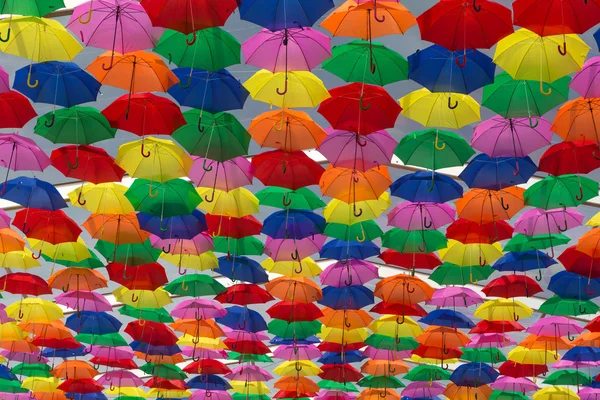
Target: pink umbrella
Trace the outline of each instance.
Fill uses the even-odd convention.
[[[162,239],[155,235],[150,235],[150,240],[151,244],[154,248],[161,249],[166,253],[171,254],[199,255],[206,252],[214,249],[213,240],[209,234],[203,232],[190,239],[179,239],[175,238],[169,239]]]
[[[570,336],[573,334],[578,334],[582,333],[584,329],[570,318],[562,316],[548,316],[540,319],[526,329],[526,332],[539,336],[548,336],[555,337]]]
[[[367,135],[362,135],[352,132],[337,130],[330,128],[325,130],[328,135],[321,143],[317,150],[335,167],[353,168],[357,170],[364,171],[388,164],[392,159],[394,151],[398,143],[385,131],[377,131]]]
[[[4,93],[10,91],[10,88],[9,75],[4,68],[0,66],[0,93]]]
[[[226,351],[222,350],[215,350],[202,348],[198,348],[190,346],[181,347],[182,354],[188,357],[200,357],[200,359],[212,359],[210,360],[219,359],[227,359],[228,355]]]
[[[319,395],[315,397],[315,400],[353,400],[357,398],[358,397],[354,394],[340,391],[327,391],[323,394],[319,393]]]
[[[456,210],[447,204],[439,203],[422,203],[405,202],[393,208],[388,214],[388,225],[409,231],[428,229],[438,229],[455,221]]]
[[[84,351],[91,354],[95,357],[104,358],[110,360],[123,360],[132,359],[135,357],[135,353],[130,348],[122,346],[118,347],[104,346],[87,346]]]
[[[10,226],[11,218],[4,210],[0,209],[0,229],[9,228]],[[5,307],[3,304],[0,308],[2,311]],[[0,312],[0,319],[2,314]]]
[[[225,316],[227,312],[219,303],[211,300],[201,299],[190,299],[177,304],[170,314],[174,317],[184,319],[201,319],[199,318],[205,319],[216,318]]]
[[[468,307],[472,305],[481,304],[486,301],[483,297],[473,290],[465,287],[454,286],[439,289],[434,292],[431,299],[426,302],[426,304],[441,307]]]
[[[254,365],[249,365],[247,364],[234,369],[229,373],[223,376],[224,378],[232,380],[236,380],[252,382],[256,382],[260,381],[262,382],[267,381],[273,379],[273,376],[269,372],[262,368]]]
[[[353,285],[363,285],[366,283],[379,277],[378,268],[369,262],[363,260],[353,259],[349,259],[347,263],[343,264],[339,262],[334,263],[325,268],[320,276],[321,284],[336,287],[345,287],[347,282],[351,280]]]
[[[486,333],[482,334],[472,335],[471,342],[466,345],[467,348],[480,348],[495,347],[499,348],[516,345],[516,341],[506,334],[502,333]]]
[[[584,215],[572,208],[561,208],[548,210],[536,209],[525,211],[516,221],[514,227],[514,231],[520,233],[531,236],[540,235],[557,234],[562,233],[569,229],[582,225],[584,217]]]
[[[0,134],[0,166],[7,168],[5,179],[5,185],[8,178],[10,170],[19,171],[44,171],[51,163],[49,158],[32,139],[14,134]]]
[[[411,398],[431,398],[442,394],[445,390],[445,386],[437,382],[411,382],[401,392],[402,396],[405,396]]]
[[[506,376],[502,376],[495,381],[490,384],[490,387],[495,390],[517,392],[525,393],[529,392],[533,392],[538,391],[539,387],[529,379],[522,377],[517,378]]]
[[[586,367],[595,367],[600,366],[600,361],[575,361],[565,360],[561,360],[550,365],[551,368],[558,369],[580,369]]]
[[[271,258],[276,262],[281,261],[294,261],[301,260],[314,254],[320,252],[322,247],[327,239],[325,235],[316,234],[316,235],[297,240],[298,239],[273,239],[269,237],[267,239],[264,248],[264,254]]]
[[[280,346],[274,350],[274,357],[285,360],[290,361],[298,359],[299,360],[310,360],[315,359],[321,357],[322,353],[315,345],[309,344],[297,344],[295,345],[285,345]]]
[[[600,389],[596,388],[586,387],[578,391],[578,395],[580,399],[581,400],[600,400]]]
[[[471,143],[471,147],[485,153],[491,157],[523,157],[543,147],[550,145],[552,136],[552,132],[550,131],[551,123],[543,118],[537,118],[537,125],[531,126],[528,118],[519,118],[505,119],[500,116],[496,116],[479,124],[475,129]]]
[[[596,56],[586,61],[579,72],[575,75],[570,84],[570,87],[577,92],[584,98],[596,98],[600,97],[600,56]]]
[[[204,390],[194,390],[192,394],[189,398],[189,400],[232,400],[232,396],[227,391],[221,390],[210,390],[212,391]]]
[[[47,363],[49,362],[48,358],[42,356],[40,359],[40,352],[36,351],[32,353],[15,352],[8,350],[1,350],[0,355],[8,360],[17,362],[21,363],[32,364]]]
[[[272,72],[310,70],[317,66],[327,59],[331,57],[330,38],[324,34],[311,28],[290,28],[273,32],[267,29],[262,30],[245,41],[242,45],[242,50],[245,59],[245,63],[266,69]]]
[[[270,340],[269,336],[262,332],[257,332],[257,333],[240,330],[228,330],[222,329],[226,332],[226,337],[238,341],[261,341]]]
[[[97,381],[100,384],[107,386],[109,385],[117,387],[138,387],[143,385],[145,382],[132,372],[127,370],[112,370],[114,371],[109,371],[102,375]]]
[[[4,392],[6,393],[2,393],[2,396],[3,400],[37,400],[38,398],[32,393],[8,393]]]
[[[73,290],[56,296],[55,301],[56,303],[78,311],[90,311],[95,312],[112,311],[112,306],[102,294],[93,291]]]
[[[237,157],[227,161],[219,162],[212,160],[199,157],[193,157],[194,161],[189,173],[189,177],[197,186],[214,188],[220,190],[229,191],[242,186],[251,185],[253,180],[254,166],[244,157]]]

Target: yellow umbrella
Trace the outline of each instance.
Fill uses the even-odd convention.
[[[244,83],[244,87],[249,91],[251,96],[254,100],[259,101],[282,108],[298,108],[307,107],[314,108],[324,100],[330,97],[328,90],[317,76],[308,71],[271,72],[264,69],[257,72]]]
[[[479,306],[474,313],[474,317],[490,321],[517,321],[522,318],[528,318],[533,314],[533,310],[522,302],[512,299],[498,299],[487,301]]]
[[[162,253],[160,257],[166,261],[176,265],[181,269],[190,269],[202,271],[207,270],[213,270],[218,268],[218,259],[212,251],[208,251],[199,255],[191,254],[178,254]]]
[[[13,318],[19,321],[31,323],[35,322],[40,323],[49,323],[63,318],[64,316],[63,311],[54,303],[50,301],[37,298],[25,298],[6,307],[5,311],[9,317]]]
[[[542,37],[533,32],[523,28],[504,38],[497,43],[493,61],[500,67],[510,74],[514,79],[525,80],[539,80],[543,82],[552,82],[562,77],[580,70],[590,49],[588,45],[575,34],[547,36]]]
[[[0,253],[0,267],[5,268],[19,269],[26,270],[42,266],[38,260],[33,258],[33,254],[30,249],[25,249],[21,251],[13,251],[5,253]]]
[[[124,185],[113,183],[109,183],[93,184],[89,183],[72,191],[68,195],[70,200],[73,205],[77,207],[81,207],[95,214],[126,214],[131,212],[135,212],[135,210],[129,201],[124,195],[128,188]]]
[[[432,127],[458,129],[480,120],[480,105],[470,96],[465,94],[451,93],[432,93],[426,87],[412,92],[403,97],[399,100],[402,110],[401,114],[406,117],[415,121],[426,127]]]
[[[139,397],[146,398],[149,396],[145,391],[138,387],[115,387],[111,385],[110,388],[103,391],[104,394],[115,396]]]
[[[407,316],[404,317],[404,323],[398,324],[396,315],[384,315],[371,323],[368,328],[375,334],[379,334],[391,337],[415,337],[423,333],[423,329],[411,318]]]
[[[598,212],[591,218],[587,221],[585,225],[595,227],[599,227],[600,225],[600,212]]]
[[[181,390],[165,389],[153,388],[148,392],[148,396],[152,397],[156,397],[157,399],[180,398],[187,398],[193,394],[190,390]]]
[[[269,394],[270,392],[267,386],[264,382],[257,382],[241,380],[233,380],[229,382],[235,392],[247,394],[252,395],[258,395]]]
[[[423,364],[428,364],[437,365],[439,362],[441,367],[442,366],[439,359],[429,358],[422,357],[417,355],[413,354],[409,359],[416,363]],[[460,360],[456,358],[452,358],[448,359],[444,359],[442,364],[451,364],[458,363]]]
[[[322,327],[321,332],[316,335],[324,341],[331,342],[340,344],[347,343],[356,343],[363,342],[369,335],[368,331],[364,328],[359,328],[351,330],[341,329],[338,328]]]
[[[246,188],[240,187],[227,192],[219,189],[207,188],[202,187],[196,189],[198,194],[203,198],[206,196],[211,196],[214,190],[214,199],[212,202],[204,201],[197,207],[213,215],[221,215],[230,217],[239,218],[252,214],[258,213],[259,209],[259,200]]]
[[[115,163],[126,171],[131,176],[137,178],[142,178],[162,182],[168,181],[168,180],[187,176],[193,164],[193,160],[184,150],[171,140],[159,139],[152,137],[146,137],[142,139],[123,144],[119,147],[115,161]]]
[[[0,325],[0,341],[14,341],[24,339],[28,334],[22,330],[17,324],[12,322],[8,322]]]
[[[507,354],[507,359],[514,362],[522,364],[539,365],[545,365],[551,362],[557,361],[560,358],[557,352],[547,350],[539,349],[530,349],[520,346],[518,346],[513,349]]]
[[[28,389],[33,392],[50,393],[60,391],[56,388],[61,384],[60,380],[54,377],[44,378],[46,377],[29,377],[23,381],[21,385],[23,389]]]
[[[377,200],[369,200],[359,201],[350,204],[337,199],[331,200],[323,210],[323,214],[327,222],[348,225],[363,222],[369,220],[376,219],[392,205],[389,193],[385,191]],[[354,211],[354,205],[356,205],[356,209],[360,208],[363,211],[359,217],[356,217]]]
[[[536,392],[532,395],[533,400],[579,400],[580,398],[575,392],[565,387],[557,386],[548,386]]]
[[[188,334],[184,334],[177,342],[178,345],[183,346],[195,347],[201,350],[201,348],[214,350],[227,349],[227,345],[219,338],[200,337],[196,337]]]
[[[460,266],[482,266],[491,264],[498,259],[503,256],[501,244],[497,243],[492,244],[476,243],[464,244],[455,240],[449,240],[447,249],[442,249],[438,251],[440,258],[444,261]]]
[[[44,241],[31,238],[28,241],[32,249],[38,251],[38,253],[35,257],[40,257],[42,253],[54,260],[61,260],[75,262],[79,262],[90,258],[91,256],[89,250],[80,236],[76,242],[65,242],[54,245]]]
[[[285,361],[279,364],[279,366],[273,370],[277,374],[281,376],[316,376],[323,371],[316,365],[312,362],[308,360],[301,360],[297,361]]]
[[[261,263],[261,266],[267,271],[272,273],[279,274],[289,277],[297,277],[314,278],[321,274],[322,270],[316,262],[309,257],[307,257],[299,261],[280,261],[276,262],[272,259],[268,258]]]
[[[153,291],[151,290],[131,290],[126,287],[122,286],[113,291],[113,295],[115,296],[116,300],[137,309],[145,308],[158,309],[172,302],[169,293],[160,287]]]
[[[65,27],[59,22],[53,19],[41,18],[30,16],[24,16],[20,17],[13,17],[6,19],[0,21],[0,36],[4,39],[0,44],[0,51],[4,53],[26,58],[36,62],[55,61],[71,61],[83,48],[79,43]],[[37,83],[32,83],[32,86],[37,86]]]

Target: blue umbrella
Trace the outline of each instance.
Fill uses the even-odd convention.
[[[547,288],[561,298],[567,299],[590,300],[600,296],[600,279],[592,279],[567,271],[560,271],[552,276]]]
[[[598,29],[593,35],[599,49],[600,51],[600,29]]]
[[[463,187],[450,177],[433,172],[433,188],[432,185],[432,172],[420,171],[414,173],[405,175],[395,181],[391,184],[390,189],[392,195],[398,197],[414,202],[430,202],[443,203],[461,198],[463,194]]]
[[[201,389],[213,391],[217,390],[220,391],[225,391],[233,388],[226,380],[225,380],[217,375],[209,375],[203,374],[194,377],[186,382],[187,386],[191,389]]]
[[[172,71],[180,79],[180,83],[171,87],[167,92],[182,106],[186,106],[199,109],[212,113],[222,112],[227,110],[242,109],[249,93],[241,83],[225,69],[215,72],[211,72],[199,69],[183,68],[177,68]]]
[[[90,74],[72,62],[49,61],[24,67],[16,71],[13,88],[22,93],[34,102],[51,104],[66,107],[70,107],[84,103],[96,101],[101,84]]]
[[[538,250],[531,250],[523,252],[509,252],[505,254],[495,262],[492,266],[495,270],[503,272],[524,272],[538,269],[539,272],[537,280],[541,280],[541,270],[558,263],[553,258]]]
[[[482,385],[493,383],[498,378],[499,374],[492,366],[484,363],[471,362],[459,366],[454,370],[449,379],[458,386],[478,387]]]
[[[145,353],[151,355],[167,355],[171,356],[181,352],[180,346],[176,345],[169,346],[165,345],[150,345],[150,344],[138,341],[132,341],[129,345],[134,351],[139,352]]]
[[[141,229],[151,233],[163,239],[191,239],[204,231],[208,229],[204,215],[199,209],[194,209],[191,214],[175,216],[163,218],[141,212],[137,213],[137,218]],[[163,227],[168,227],[164,231]]]
[[[454,328],[469,329],[475,327],[475,324],[465,315],[457,311],[446,309],[437,309],[432,311],[427,315],[421,318],[419,322],[429,325],[441,326]]]
[[[494,82],[495,71],[496,67],[491,58],[481,52],[474,49],[455,51],[450,51],[439,45],[433,45],[408,56],[409,66],[409,78],[427,88],[432,92],[450,92],[467,94]],[[460,67],[458,63],[465,65]]]
[[[600,361],[600,349],[598,348],[586,346],[577,346],[570,349],[563,355],[562,360],[566,360],[576,362],[595,362]]]
[[[240,306],[233,306],[228,308],[227,309],[227,314],[222,317],[216,318],[215,321],[232,329],[239,330],[243,330],[254,333],[268,330],[268,327],[263,317],[259,312]]]
[[[343,364],[354,363],[363,361],[366,357],[362,355],[362,352],[357,350],[343,352],[345,354],[334,352],[325,352],[318,360],[319,363],[326,364]]]
[[[267,273],[261,265],[256,261],[244,256],[233,256],[230,258],[224,256],[219,258],[219,267],[215,269],[215,272],[219,273],[233,280],[235,280],[258,284],[268,282],[269,280]]]
[[[316,22],[330,9],[334,7],[334,0],[239,0],[239,6],[240,18],[254,23],[272,31],[298,27],[310,27]]]
[[[88,354],[83,350],[87,347],[83,346],[76,349],[59,349],[47,348],[42,351],[41,355],[44,357],[52,358],[50,357],[61,358],[82,357]]]
[[[273,213],[264,220],[261,233],[275,239],[285,239],[290,238],[298,240],[318,234],[322,233],[325,229],[326,223],[325,219],[321,216],[311,211],[303,210],[283,210]]]
[[[537,170],[537,167],[530,157],[517,158],[513,157],[503,157],[491,158],[486,154],[482,153],[473,158],[459,175],[459,178],[465,182],[471,188],[477,188],[495,190],[500,190],[507,187],[525,183],[529,180]]]
[[[70,329],[78,333],[83,333],[87,334],[100,335],[120,332],[119,331],[122,325],[122,324],[117,318],[105,312],[101,312],[81,311],[79,316],[75,313],[71,315],[66,319],[65,326]]]
[[[318,337],[314,336],[310,336],[306,338],[302,339],[296,338],[297,339],[291,338],[282,338],[278,336],[274,336],[270,341],[271,344],[278,345],[282,345],[305,344],[314,344],[322,342]]]
[[[0,379],[9,380],[18,380],[17,376],[14,373],[10,372],[9,368],[5,365],[1,364],[3,365],[0,365]]]
[[[339,260],[357,259],[362,260],[371,257],[376,256],[380,254],[380,248],[372,242],[367,241],[363,242],[353,241],[344,241],[340,239],[335,239],[326,243],[322,248],[319,255],[323,258],[327,258]]]
[[[74,400],[107,400],[107,397],[102,393],[82,393],[68,392],[64,395],[68,398]]]
[[[363,286],[347,286],[339,288],[328,286],[323,289],[323,298],[317,302],[332,309],[339,310],[346,309],[357,310],[374,303],[374,296],[371,290]]]
[[[26,208],[36,208],[54,211],[60,209],[69,207],[62,196],[55,187],[51,183],[34,178],[22,176],[10,180],[5,183],[4,189],[0,195],[0,198],[14,202]]]

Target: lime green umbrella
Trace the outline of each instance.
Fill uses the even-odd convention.
[[[365,345],[371,346],[377,349],[386,350],[401,351],[408,350],[412,350],[416,349],[420,345],[417,341],[412,338],[408,337],[401,337],[397,338],[389,336],[378,334],[373,334],[365,339]]]
[[[559,245],[568,244],[570,238],[562,234],[539,235],[533,236],[529,236],[521,234],[517,234],[508,241],[503,250],[506,252],[523,252],[533,250],[541,250],[551,248],[554,246]]]
[[[54,112],[48,113],[38,118],[37,122],[34,128],[34,133],[47,139],[54,143],[60,143],[77,144],[82,145],[95,143],[103,140],[115,138],[116,130],[111,127],[107,119],[96,109],[91,107],[77,106],[60,109]]]
[[[541,208],[546,210],[556,208],[575,207],[598,195],[599,186],[598,182],[586,177],[570,174],[555,176],[550,175],[535,183],[524,192],[524,196],[525,204],[534,207]]]
[[[404,164],[435,170],[442,168],[458,166],[462,166],[475,152],[463,138],[457,134],[452,132],[435,129],[428,129],[415,132],[407,135],[399,143],[395,151],[395,155],[399,157]]]
[[[142,179],[136,179],[130,187],[125,191],[125,196],[137,211],[157,216],[168,217],[190,214],[195,210],[202,200],[192,184],[188,181],[181,179],[175,179],[169,180],[163,183]]]
[[[503,391],[495,390],[489,395],[488,400],[527,400],[530,398],[529,397],[520,392]]]
[[[118,309],[118,312],[122,315],[128,316],[134,318],[151,321],[155,322],[166,323],[174,322],[174,320],[170,315],[164,308],[154,309],[141,308],[139,309],[132,307],[128,305],[125,305]]]
[[[80,342],[92,345],[101,346],[117,347],[120,346],[128,346],[127,341],[118,333],[114,333],[99,335],[84,333],[80,333],[75,336],[75,339]]]
[[[20,363],[11,368],[11,372],[16,375],[20,375],[30,377],[42,377],[47,378],[53,376],[50,372],[51,370],[50,366],[46,364],[34,364]]]
[[[273,319],[268,324],[268,332],[277,336],[288,339],[293,338],[304,339],[317,334],[321,331],[322,324],[318,320],[310,321],[305,321],[289,322],[279,319]]]
[[[451,372],[445,370],[438,366],[432,365],[423,364],[410,369],[408,373],[403,378],[412,381],[426,381],[447,380],[450,378]]]
[[[237,239],[228,237],[218,236],[213,239],[214,247],[214,251],[217,252],[230,254],[238,256],[245,255],[252,255],[259,256],[263,254],[264,246],[263,242],[253,236],[249,236]]]
[[[216,27],[197,30],[194,34],[196,38],[192,45],[188,45],[189,40],[189,36],[180,32],[168,29],[163,33],[154,50],[155,52],[168,59],[169,64],[173,63],[180,67],[190,67],[214,72],[232,65],[241,64],[240,55],[241,45],[233,36],[221,28]]]
[[[581,371],[573,369],[562,369],[554,372],[548,376],[546,378],[542,383],[549,385],[566,385],[575,386],[591,384],[592,380],[590,376],[586,374]]]
[[[393,228],[383,234],[382,246],[388,248],[395,250],[401,253],[430,253],[447,247],[447,238],[442,232],[435,230],[422,230],[408,231],[398,228]]]
[[[155,377],[159,377],[165,379],[169,379],[182,380],[187,379],[187,373],[183,372],[181,368],[176,365],[170,364],[162,364],[146,363],[140,367],[140,370],[150,375]]]
[[[347,82],[358,82],[372,84],[382,86],[399,81],[408,79],[409,62],[399,54],[380,43],[374,42],[372,44],[367,41],[361,40],[355,40],[349,43],[333,47],[332,52],[333,57],[323,63],[323,69],[337,76]]]
[[[318,382],[318,386],[322,389],[337,391],[341,391],[352,392],[356,393],[360,391],[353,383],[349,382],[340,382],[329,380],[322,380]]]
[[[362,387],[377,388],[384,388],[388,389],[395,388],[404,388],[405,386],[399,379],[393,376],[366,376],[358,381],[358,385]]]
[[[484,363],[496,363],[503,362],[507,360],[506,356],[496,347],[492,347],[488,348],[460,348],[463,354],[460,359],[469,361],[473,362]]]
[[[187,274],[180,277],[167,284],[164,288],[166,291],[174,295],[198,297],[201,296],[213,296],[226,291],[226,288],[214,278],[208,275],[200,274]]]
[[[87,249],[91,257],[77,262],[65,260],[55,260],[50,256],[42,254],[42,258],[47,262],[51,262],[67,267],[74,267],[94,269],[103,268],[106,266],[95,253],[91,249]]]
[[[495,76],[494,83],[483,87],[482,105],[506,118],[541,116],[547,112],[568,100],[570,77],[565,77],[544,85],[552,89],[552,93],[546,96],[540,92],[539,81],[514,80],[508,73],[503,72]],[[537,125],[533,120],[529,122],[534,126]]]
[[[471,281],[475,282],[486,279],[495,271],[490,265],[480,266],[460,266],[445,262],[435,269],[429,278],[440,285],[465,285],[471,283]]]
[[[268,187],[257,192],[256,196],[259,200],[260,205],[268,206],[283,209],[313,210],[324,207],[326,205],[321,199],[321,198],[308,188],[300,188],[296,190],[291,190],[280,187]]]
[[[156,262],[162,253],[161,249],[153,248],[149,240],[147,240],[139,245],[138,243],[130,244],[116,245],[113,243],[101,240],[98,240],[94,248],[104,257],[110,262],[115,262],[124,264],[130,266],[136,266]]]
[[[0,379],[0,393],[26,393],[30,391],[21,387],[21,382],[17,380],[10,380]]]
[[[202,157],[221,162],[226,161],[239,156],[247,155],[251,136],[241,123],[231,114],[227,113],[221,113],[211,114],[207,112],[199,110],[191,110],[184,113],[187,124],[181,127],[174,132],[172,136],[177,142],[191,154]]]
[[[254,354],[244,354],[232,351],[228,353],[228,360],[235,360],[241,362],[266,362],[271,363],[274,361],[270,357],[266,355]]]
[[[324,231],[324,235],[345,241],[352,241],[357,240],[362,242],[365,241],[371,241],[382,236],[383,232],[378,223],[372,220],[368,220],[350,225],[348,225],[337,223],[327,223]]]
[[[539,309],[540,313],[557,316],[567,316],[590,315],[596,314],[600,308],[593,302],[589,300],[565,299],[555,295],[543,302]]]

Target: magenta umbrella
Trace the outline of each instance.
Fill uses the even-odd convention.
[[[401,395],[410,398],[432,398],[440,395],[445,391],[445,386],[437,382],[422,381],[424,382],[411,382],[402,390]]]
[[[200,359],[212,359],[210,360],[219,359],[227,359],[228,355],[226,351],[222,350],[215,350],[203,348],[198,348],[191,346],[181,346],[182,354],[188,357],[200,357]]]
[[[473,290],[465,287],[455,286],[437,289],[432,296],[432,298],[426,302],[426,304],[441,307],[468,307],[474,305],[481,304],[486,301],[483,297]]]
[[[223,327],[227,338],[233,339],[237,341],[261,341],[270,340],[269,336],[262,332],[257,332],[257,333],[240,330],[227,330],[227,327]]]
[[[349,259],[347,263],[343,263],[337,262],[330,265],[324,269],[320,276],[321,284],[339,288],[347,286],[346,283],[352,281],[352,285],[363,285],[366,283],[379,277],[378,268],[374,265],[367,261],[355,259]]]
[[[267,29],[262,30],[245,41],[241,47],[245,59],[245,63],[275,72],[311,70],[332,56],[330,42],[330,38],[324,34],[311,28],[290,28],[273,32]]]
[[[189,299],[177,304],[170,314],[174,317],[184,319],[206,319],[217,318],[225,316],[227,312],[218,302],[205,299]]]
[[[189,398],[189,400],[232,400],[232,396],[227,391],[221,390],[210,390],[212,391],[204,390],[194,390],[192,394]]]
[[[584,98],[596,98],[600,97],[600,56],[596,56],[586,61],[579,72],[575,75],[570,84],[570,87],[577,92]]]
[[[199,255],[214,249],[213,240],[209,233],[203,232],[190,239],[180,239],[176,238],[166,239],[162,239],[155,235],[150,235],[150,242],[153,247],[159,249],[168,254],[176,254]]]
[[[1,350],[0,355],[8,360],[17,362],[22,363],[31,364],[48,363],[49,359],[43,356],[40,359],[40,351],[36,351],[32,353],[15,352],[8,350]]]
[[[561,360],[550,365],[550,368],[559,369],[581,369],[587,367],[595,367],[600,366],[600,361],[579,361]]]
[[[255,365],[246,364],[238,367],[234,369],[229,373],[223,376],[224,378],[232,380],[248,381],[249,382],[267,381],[273,379],[273,376],[269,372],[262,368]]]
[[[471,342],[466,345],[467,348],[479,348],[496,347],[500,348],[515,345],[516,341],[506,334],[502,333],[486,333],[482,334],[472,335]]]
[[[111,385],[117,387],[141,387],[145,382],[132,372],[127,370],[111,370],[113,371],[108,371],[99,378],[97,382],[102,385]]]
[[[19,171],[44,171],[51,163],[49,158],[32,139],[14,134],[0,134],[0,166],[7,168],[4,185],[8,179],[10,170]]]
[[[0,94],[3,93],[10,91],[10,88],[9,75],[4,68],[0,66]]]
[[[551,123],[543,118],[538,118],[535,126],[531,126],[528,118],[519,118],[505,119],[500,116],[496,116],[481,123],[475,128],[471,143],[471,147],[484,153],[492,157],[524,157],[533,152],[543,147],[550,145],[552,136],[551,127]]]
[[[528,378],[520,377],[516,378],[507,376],[502,376],[490,384],[490,387],[495,390],[517,392],[525,393],[530,392],[534,392],[540,388]]]
[[[315,400],[353,400],[357,398],[358,397],[354,394],[350,393],[341,391],[325,390],[327,391],[321,392],[315,398]]]
[[[86,353],[89,353],[95,357],[104,358],[115,361],[120,360],[134,359],[135,353],[130,348],[121,346],[122,347],[100,346],[87,346],[85,350]]]
[[[455,221],[456,210],[447,204],[439,203],[425,203],[421,202],[417,203],[409,202],[405,202],[392,209],[388,214],[388,225],[396,227],[407,231],[431,229],[436,230]]]
[[[600,389],[596,388],[588,387],[584,388],[583,388],[577,392],[578,395],[580,400],[600,400]]]
[[[32,393],[5,393],[7,392],[3,393],[2,392],[3,400],[36,400],[39,398]]]
[[[97,312],[112,311],[112,307],[111,305],[102,294],[93,291],[73,290],[56,296],[55,301],[56,303],[78,311],[88,311]]]
[[[268,237],[264,247],[264,254],[271,258],[276,262],[281,261],[298,261],[310,256],[321,251],[321,249],[327,239],[324,235],[318,234],[301,239],[275,239]]]
[[[547,336],[556,337],[569,336],[582,333],[584,329],[570,318],[562,316],[548,316],[540,319],[526,329],[526,332],[539,336]]]
[[[367,348],[362,353],[364,356],[373,360],[399,361],[404,360],[402,359],[410,358],[412,354],[411,350],[402,351],[398,351],[382,349],[378,349],[371,346],[367,346]]]
[[[219,162],[212,160],[199,157],[192,157],[194,161],[189,173],[189,177],[196,186],[213,188],[221,190],[228,191],[247,185],[251,185],[253,180],[254,168],[251,163],[244,157],[237,157],[224,162]]]
[[[516,221],[514,227],[514,231],[520,233],[531,236],[540,235],[557,234],[562,233],[569,229],[582,225],[584,217],[584,215],[572,208],[562,208],[546,210],[536,208],[524,212]]]
[[[282,345],[275,349],[273,354],[275,358],[284,359],[282,360],[290,361],[298,359],[299,360],[310,360],[315,359],[321,357],[322,353],[315,345],[311,344],[298,344],[294,345]]]
[[[395,149],[398,143],[385,131],[376,131],[367,135],[360,135],[356,133],[329,128],[325,130],[328,135],[321,143],[317,150],[335,167],[352,168],[360,171],[364,171],[384,165],[389,164],[391,160]]]

